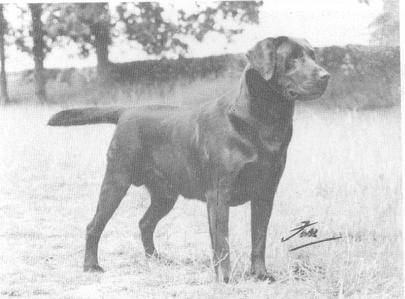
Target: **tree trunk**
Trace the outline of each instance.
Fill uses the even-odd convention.
[[[7,104],[10,102],[7,89],[7,81],[5,67],[5,49],[4,36],[6,32],[7,25],[5,19],[4,20],[3,8],[3,4],[0,4],[0,63],[1,67],[0,76],[0,104],[3,105]]]
[[[109,37],[110,39],[109,32],[109,28],[107,23],[107,25],[100,22],[93,25],[92,30],[95,38],[94,43],[97,59],[97,72],[100,79],[104,80],[108,79],[109,71],[109,67],[110,63],[108,59],[108,51]]]
[[[42,25],[41,17],[42,13],[42,8],[41,4],[29,4],[30,9],[32,18],[32,25],[33,47],[33,51],[35,67],[35,76],[34,74],[35,82],[35,94],[38,99],[41,103],[47,102],[46,91],[46,82],[43,63],[45,55],[44,52],[44,48],[45,46],[43,36],[44,38],[44,33]]]
[[[111,42],[110,29],[109,18],[102,17],[108,15],[108,11],[106,14],[107,7],[105,3],[97,3],[95,10],[99,12],[98,20],[92,24],[90,26],[91,33],[94,37],[94,46],[96,51],[97,61],[97,72],[98,76],[101,81],[105,81],[109,79],[110,63],[108,57],[108,47]]]

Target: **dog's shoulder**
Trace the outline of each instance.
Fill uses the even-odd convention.
[[[221,165],[227,172],[236,173],[240,171],[246,164],[257,160],[257,150],[251,140],[236,130],[232,119],[229,112],[232,106],[229,102],[227,98],[223,97],[204,106],[200,111],[197,123],[199,130],[199,140],[207,155],[214,165]]]

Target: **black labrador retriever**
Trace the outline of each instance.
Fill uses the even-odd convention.
[[[251,269],[253,276],[261,280],[275,280],[266,270],[265,261],[266,235],[275,193],[285,166],[287,150],[292,134],[294,105],[295,100],[311,100],[320,97],[327,87],[329,73],[315,62],[314,50],[306,40],[282,36],[275,38],[267,38],[257,43],[247,54],[248,63],[241,77],[239,95],[233,98],[225,96],[195,107],[182,107],[163,105],[149,105],[130,108],[91,108],[64,110],[54,115],[47,123],[52,126],[65,126],[104,123],[117,124],[116,130],[108,150],[106,171],[95,216],[87,227],[84,267],[84,271],[104,271],[99,265],[97,256],[99,239],[107,223],[122,200],[131,184],[138,186],[145,185],[150,194],[152,202],[139,223],[144,248],[147,256],[157,255],[153,239],[153,235],[156,225],[173,207],[179,195],[207,202],[209,226],[216,275],[227,283],[230,273],[230,264],[228,236],[229,207],[251,202],[251,236],[252,240]]]

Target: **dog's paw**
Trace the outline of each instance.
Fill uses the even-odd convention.
[[[175,264],[175,261],[172,259],[163,255],[156,252],[156,251],[152,254],[145,254],[148,259],[151,259],[159,262],[160,263],[167,265],[171,265]]]
[[[84,272],[96,272],[101,273],[105,272],[103,268],[101,266],[97,265],[85,265],[83,269],[84,269]]]
[[[161,257],[161,255],[156,251],[152,251],[154,252],[149,253],[151,252],[145,252],[145,257],[147,258],[151,258],[160,259]]]
[[[269,283],[269,284],[274,282],[276,281],[274,277],[267,272],[263,273],[255,274],[253,274],[253,277],[257,280],[261,281],[265,281]]]

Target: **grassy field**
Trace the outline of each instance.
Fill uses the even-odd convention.
[[[180,199],[171,213],[160,222],[155,235],[157,247],[172,263],[145,259],[137,224],[149,204],[149,196],[143,188],[132,187],[103,234],[100,245],[100,262],[107,272],[103,274],[88,274],[82,272],[85,227],[95,212],[99,188],[104,171],[106,150],[114,129],[112,125],[103,125],[67,128],[52,128],[45,125],[48,118],[62,107],[19,105],[0,110],[0,296],[30,298],[342,298],[402,298],[402,247],[400,113],[398,108],[363,112],[337,111],[298,107],[294,123],[295,128],[285,172],[278,191],[268,233],[267,254],[267,267],[277,280],[275,284],[256,282],[248,277],[250,262],[250,216],[249,205],[231,209],[230,233],[233,267],[232,282],[228,285],[216,283],[210,260],[211,256],[205,205],[199,202]],[[315,239],[296,238],[283,243],[279,240],[303,220],[318,221],[318,239],[341,235],[342,239],[315,245],[292,252],[287,250]],[[187,100],[188,86],[174,97]]]

